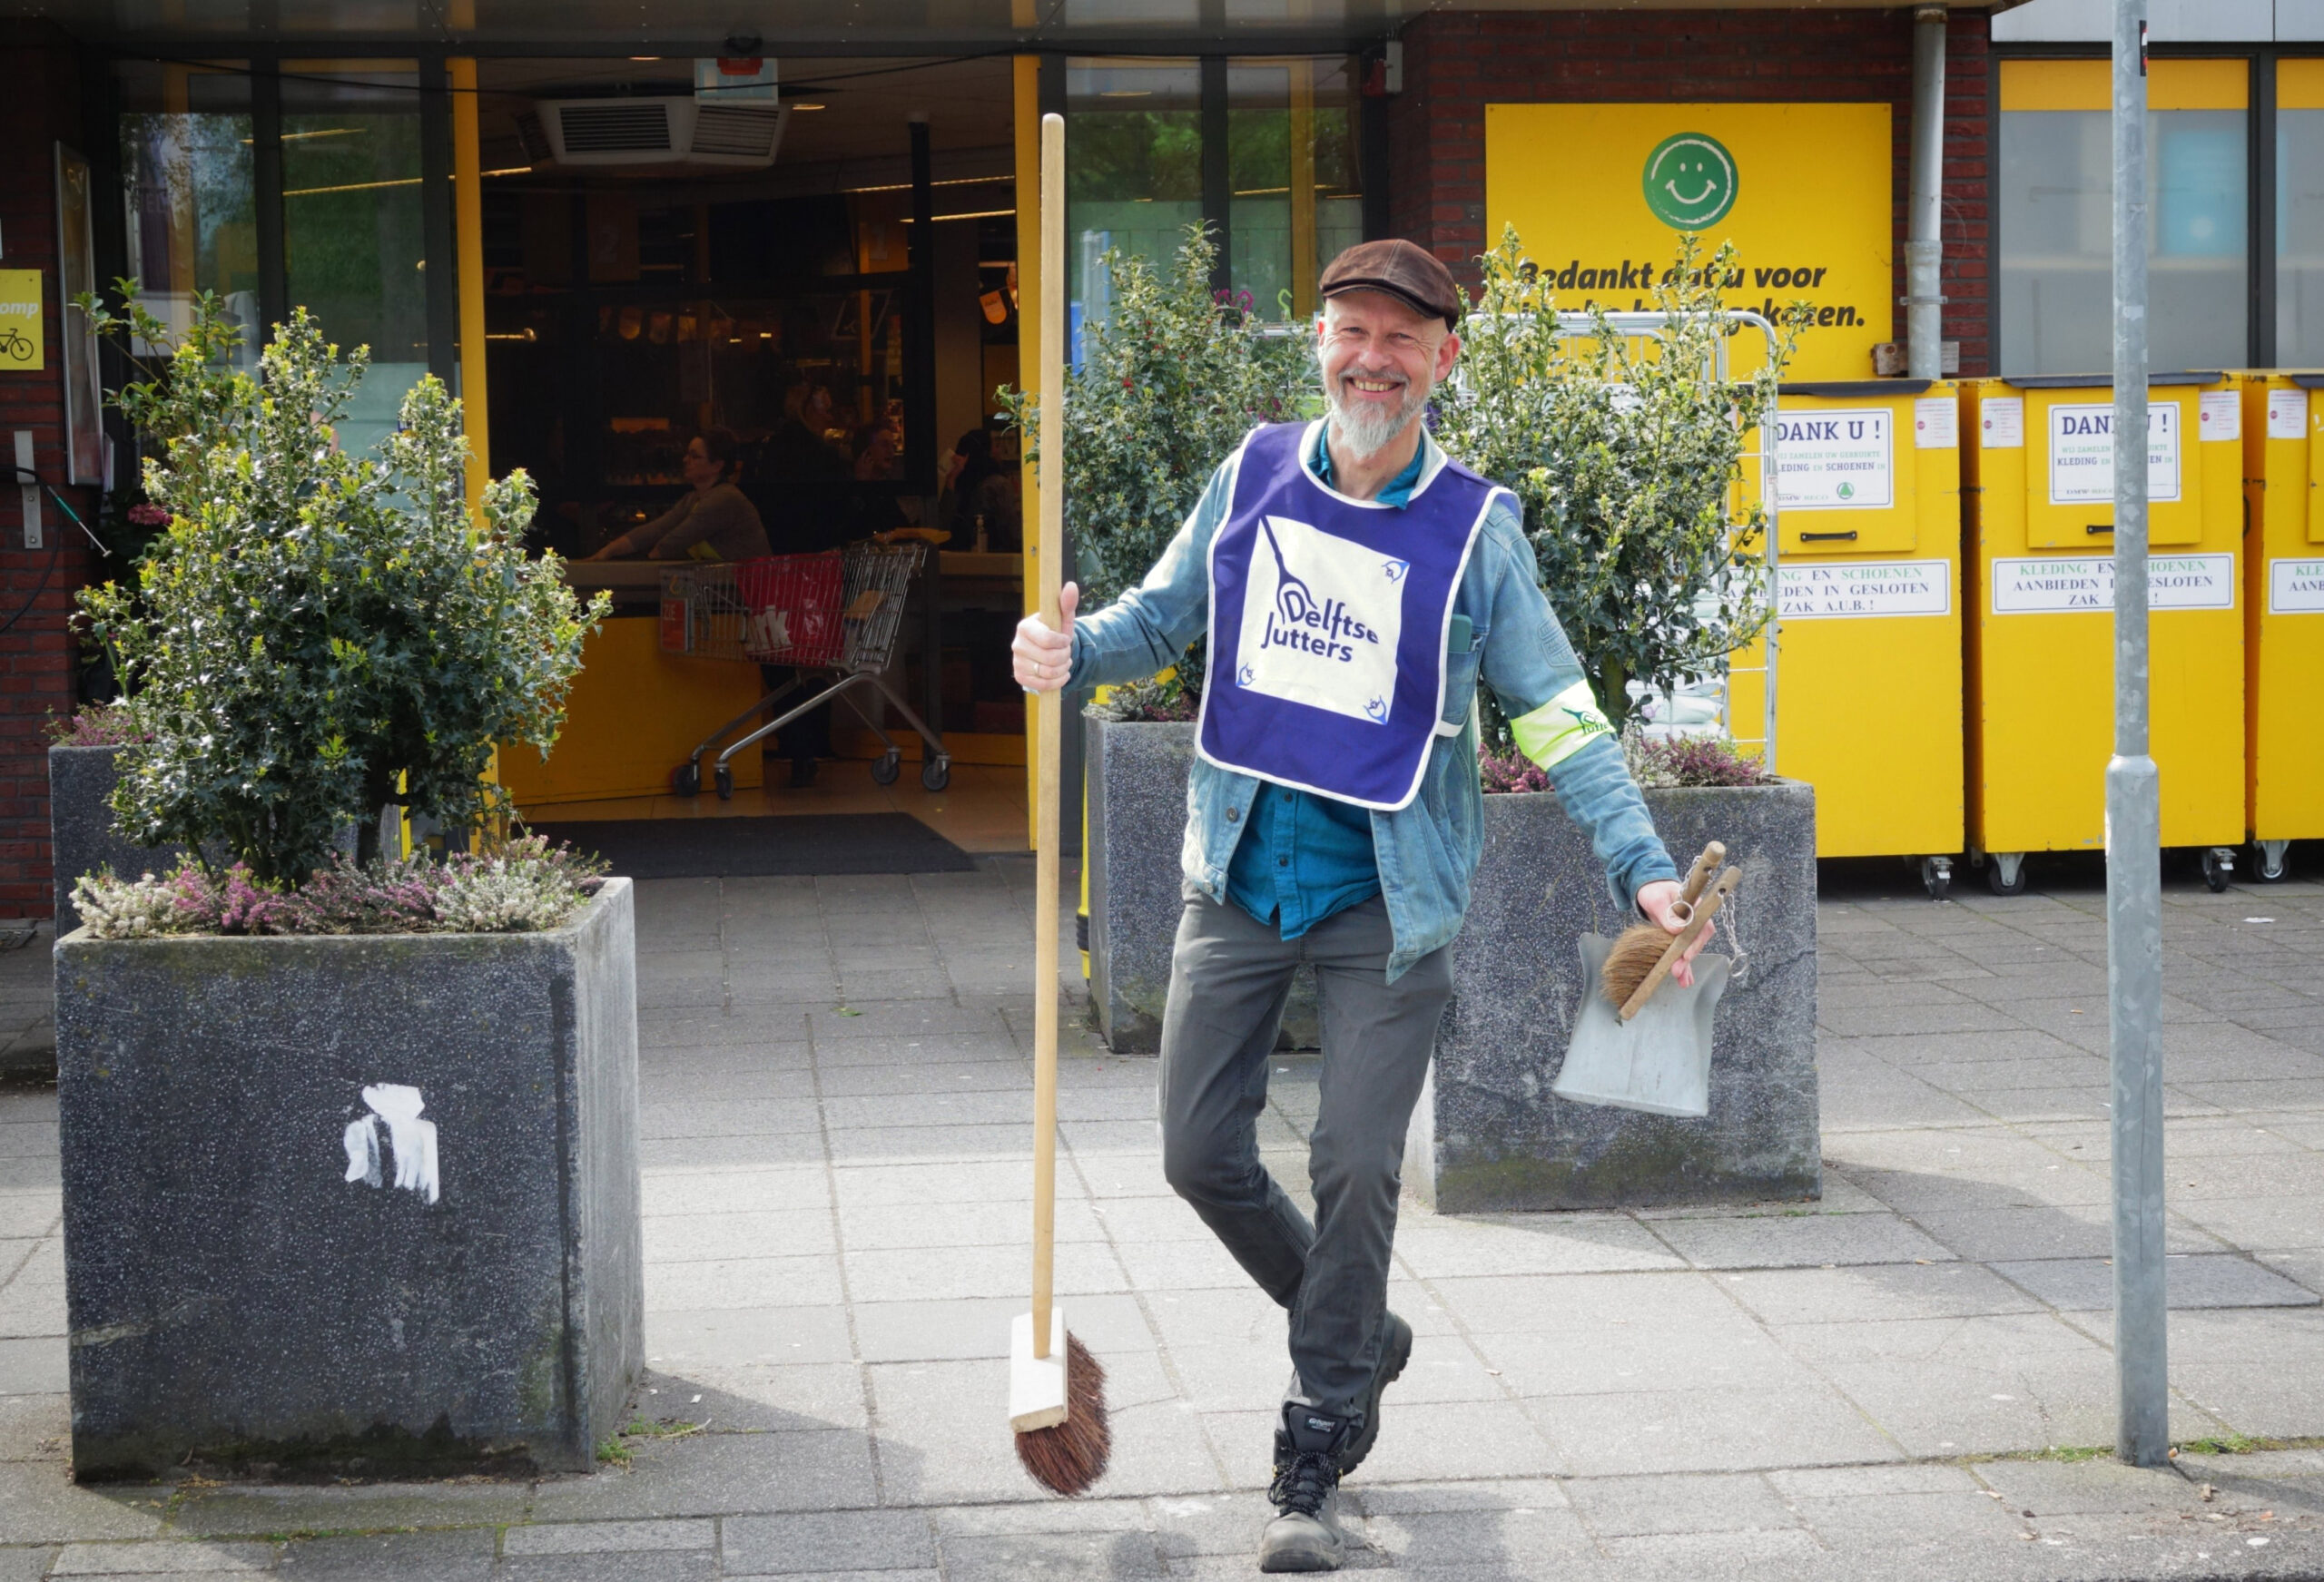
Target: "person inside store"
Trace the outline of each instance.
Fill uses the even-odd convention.
[[[829,388],[799,376],[783,391],[783,416],[760,448],[763,465],[759,485],[769,506],[768,520],[775,553],[786,555],[815,554],[838,548],[851,535],[849,486],[853,478],[850,461],[825,438],[835,419],[836,404]],[[832,705],[826,703],[789,722],[777,734],[770,755],[789,759],[791,787],[801,790],[815,783],[819,760],[834,755],[831,735]],[[787,666],[763,666],[770,691],[781,686],[797,673]]]
[[[1405,1370],[1415,1331],[1385,1304],[1404,1141],[1453,984],[1452,959],[1482,850],[1474,699],[1479,680],[1492,691],[1523,753],[1551,772],[1566,814],[1590,837],[1615,899],[1674,934],[1685,927],[1677,872],[1627,768],[1621,747],[1542,591],[1514,497],[1446,455],[1426,428],[1428,400],[1459,358],[1462,299],[1446,264],[1411,241],[1387,239],[1350,247],[1322,273],[1317,350],[1328,414],[1321,421],[1260,426],[1226,462],[1143,584],[1078,620],[1076,585],[1061,588],[1059,629],[1028,615],[1012,646],[1016,679],[1031,693],[1150,677],[1208,630],[1210,676],[1189,791],[1182,909],[1160,1038],[1158,1077],[1163,1173],[1260,1288],[1287,1311],[1293,1378],[1274,1425],[1273,1518],[1260,1535],[1261,1572],[1336,1571],[1350,1547],[1335,1514],[1338,1479],[1365,1459],[1382,1429],[1383,1390]],[[1323,1106],[1309,1147],[1312,1220],[1272,1175],[1256,1141],[1275,1040],[1295,969],[1311,962],[1324,1005]],[[1246,588],[1262,619],[1243,622]]]
[[[690,490],[666,512],[618,536],[586,559],[596,561],[639,557],[658,560],[690,558],[734,562],[773,554],[768,534],[757,510],[737,485],[740,442],[732,430],[714,427],[695,435],[688,443],[680,467]]]
[[[980,427],[962,435],[952,449],[939,509],[939,525],[948,530],[954,547],[995,552],[1010,552],[1019,546],[1019,506],[1010,471],[994,457],[990,431]]]

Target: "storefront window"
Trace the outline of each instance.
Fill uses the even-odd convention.
[[[259,339],[258,270],[249,76],[237,62],[203,65],[137,62],[123,64],[120,69],[122,163],[127,243],[127,272],[140,282],[148,310],[180,331],[189,323],[193,295],[208,290],[222,298],[228,314],[245,329],[244,358],[254,362]]]
[[[416,67],[406,62],[287,62],[282,68],[282,148],[284,231],[289,301],[308,308],[329,338],[345,349],[369,346],[372,366],[340,429],[341,444],[352,451],[369,447],[393,429],[403,397],[427,370],[426,287],[423,241],[419,85]]]
[[[2107,62],[2009,61],[2004,64],[1998,217],[2001,233],[2002,371],[2006,374],[2100,372],[2111,367],[2112,329],[2110,91]],[[2248,359],[2248,63],[2233,60],[2154,61],[2150,80],[2150,367],[2157,370],[2232,367]]]
[[[1103,323],[1110,314],[1110,281],[1098,261],[1109,249],[1148,259],[1166,268],[1189,227],[1203,220],[1200,70],[1196,61],[1074,60],[1067,67],[1067,99],[1072,131],[1068,165],[1068,257],[1069,331],[1077,354],[1083,325]]]
[[[1362,239],[1362,195],[1357,175],[1355,115],[1349,62],[1344,57],[1232,64],[1227,72],[1232,281],[1262,317],[1303,319],[1313,312],[1315,280],[1332,256]]]
[[[2285,60],[2277,64],[2277,206],[2276,356],[2278,366],[2310,368],[2324,366],[2324,60]]]

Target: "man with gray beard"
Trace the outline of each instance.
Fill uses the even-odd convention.
[[[1017,678],[1029,692],[1127,682],[1156,674],[1207,631],[1210,650],[1184,851],[1185,897],[1163,1028],[1158,1092],[1166,1177],[1288,1317],[1293,1374],[1274,1434],[1273,1507],[1259,1546],[1263,1572],[1336,1570],[1345,1548],[1334,1511],[1337,1482],[1368,1455],[1380,1430],[1382,1391],[1407,1365],[1414,1334],[1385,1304],[1403,1141],[1452,986],[1450,950],[1469,901],[1482,825],[1474,702],[1479,681],[1492,688],[1523,752],[1550,771],[1567,813],[1590,834],[1616,898],[1675,933],[1679,885],[1609,726],[1539,585],[1515,497],[1447,457],[1425,430],[1426,404],[1459,356],[1459,297],[1446,267],[1413,243],[1390,240],[1349,248],[1323,274],[1318,355],[1331,416],[1324,422],[1261,427],[1217,470],[1195,510],[1141,586],[1077,623],[1078,588],[1062,589],[1063,631],[1027,616],[1012,644]],[[1312,964],[1321,992],[1324,1052],[1318,1118],[1311,1138],[1312,1223],[1260,1164],[1255,1128],[1294,970]]]

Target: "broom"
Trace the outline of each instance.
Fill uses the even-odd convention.
[[[1053,1299],[1059,1015],[1059,872],[1061,692],[1045,692],[1035,697],[1037,887],[1032,1310],[1012,1322],[1009,1416],[1019,1459],[1035,1480],[1064,1496],[1083,1494],[1105,1472],[1110,1448],[1102,1367],[1068,1331]],[[1062,116],[1050,113],[1041,120],[1040,386],[1038,422],[1039,510],[1037,545],[1040,614],[1052,630],[1060,624],[1059,594],[1063,549],[1064,251],[1065,198]]]
[[[1684,879],[1679,910],[1686,925],[1676,936],[1656,922],[1642,922],[1624,930],[1610,947],[1600,972],[1600,991],[1617,1007],[1619,1018],[1626,1023],[1637,1014],[1685,953],[1709,926],[1710,920],[1740,882],[1739,869],[1727,869],[1705,898],[1704,888],[1727,855],[1723,844],[1715,840],[1708,844]]]

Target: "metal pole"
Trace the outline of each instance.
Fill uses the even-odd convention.
[[[2168,1460],[2167,1336],[2164,1245],[2159,777],[2149,750],[2147,175],[2145,50],[2147,0],[2114,0],[2112,44],[2113,271],[2115,318],[2113,387],[2115,749],[2107,771],[2108,968],[2111,1030],[2113,1271],[2118,1405],[2117,1453],[2131,1465],[2159,1466]]]
[[[1941,237],[1947,14],[1944,5],[1923,5],[1914,12],[1913,93],[1908,198],[1906,329],[1909,377],[1918,380],[1942,378]]]

